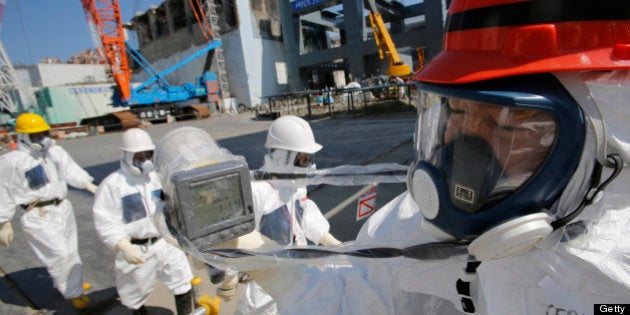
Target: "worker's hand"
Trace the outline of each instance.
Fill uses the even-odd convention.
[[[87,182],[85,185],[85,189],[90,192],[90,193],[95,194],[98,187],[98,186],[91,182]]]
[[[319,243],[325,246],[336,246],[341,244],[341,242],[335,238],[332,234],[328,233],[327,233],[321,237]]]
[[[221,286],[217,290],[217,294],[226,301],[229,301],[233,299],[236,293],[236,289],[239,281],[238,272],[236,272],[230,275],[227,275]]]
[[[6,221],[8,222],[0,223],[0,245],[5,246],[3,247],[8,247],[11,242],[12,242],[14,233],[13,230],[12,226],[11,221]]]
[[[117,243],[116,248],[118,250],[122,253],[125,259],[128,263],[135,264],[139,264],[144,263],[144,259],[142,253],[138,247],[133,245],[128,239],[122,239]]]

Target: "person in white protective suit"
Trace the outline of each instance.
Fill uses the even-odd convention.
[[[630,7],[627,1],[513,1],[494,2],[454,0],[450,6],[443,51],[414,76],[419,92],[417,101],[418,115],[414,163],[408,173],[407,191],[376,212],[359,232],[357,243],[404,247],[440,241],[467,246],[469,257],[457,256],[441,262],[403,262],[378,270],[368,270],[368,282],[389,283],[381,305],[389,313],[568,314],[591,314],[600,312],[597,304],[621,304],[630,302],[630,251],[628,235],[630,212],[625,172],[615,181],[628,159],[628,151],[618,139],[630,136],[630,132],[617,116],[627,111],[630,83]]]
[[[329,233],[330,225],[317,206],[312,200],[308,199],[306,187],[297,185],[292,181],[271,182],[265,181],[254,181],[252,185],[252,191],[256,226],[256,230],[269,239],[282,246],[300,246],[307,245],[309,240],[312,244],[319,244],[327,246],[333,246],[342,243]],[[269,152],[264,158],[264,164],[261,170],[265,172],[290,174],[295,173],[304,174],[315,169],[312,156],[323,147],[316,142],[312,131],[308,122],[298,116],[284,116],[275,120],[269,128],[265,145]],[[277,314],[277,310],[274,300],[254,280],[247,283],[236,310],[236,314]],[[227,277],[218,291],[219,295],[228,301],[233,298],[238,282],[237,273]]]
[[[13,231],[11,220],[16,212],[21,215],[20,222],[30,247],[44,264],[52,277],[54,285],[65,298],[71,300],[75,308],[80,309],[87,307],[90,301],[83,291],[90,286],[82,278],[82,263],[78,251],[77,229],[72,205],[67,198],[67,184],[79,189],[85,189],[93,193],[97,190],[91,176],[77,164],[67,152],[50,138],[50,127],[41,115],[31,113],[23,113],[16,120],[16,130],[19,142],[16,150],[0,156],[0,175],[2,182],[0,189],[0,245],[7,247],[13,239]]]
[[[408,173],[407,191],[374,213],[360,231],[353,248],[394,248],[392,258],[354,259],[351,267],[333,265],[274,270],[275,275],[256,280],[275,299],[282,314],[602,314],[602,303],[619,314],[630,312],[625,305],[630,302],[630,197],[627,189],[630,177],[621,169],[630,162],[630,151],[627,109],[630,91],[630,2],[623,0],[606,1],[483,1],[453,0],[450,5],[443,50],[414,76],[419,94],[415,97],[418,114],[414,161]]]
[[[124,133],[122,139],[120,169],[106,177],[97,191],[93,209],[94,221],[97,233],[106,246],[117,251],[115,259],[116,287],[122,304],[133,310],[135,314],[147,314],[144,304],[156,283],[156,279],[160,279],[175,298],[177,314],[188,314],[192,309],[191,280],[193,276],[185,254],[179,249],[164,241],[151,220],[152,215],[160,203],[162,191],[162,185],[153,165],[153,154],[155,146],[148,133],[141,129],[131,128]]]

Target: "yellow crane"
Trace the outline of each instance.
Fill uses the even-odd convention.
[[[365,0],[364,2],[368,10],[370,23],[374,33],[374,37],[379,53],[380,60],[387,56],[389,67],[386,74],[389,76],[405,77],[411,75],[412,71],[410,66],[401,61],[395,46],[387,29],[381,15],[378,10],[375,0]]]

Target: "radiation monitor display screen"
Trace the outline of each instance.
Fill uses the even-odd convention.
[[[249,170],[246,163],[238,161],[229,161],[178,172],[170,178],[176,189],[176,202],[175,206],[181,229],[189,239],[202,241],[206,243],[221,243],[253,231],[255,226],[253,210]]]
[[[221,222],[236,218],[244,212],[244,201],[242,195],[242,189],[240,181],[240,174],[234,173],[222,176],[211,178],[201,182],[193,183],[190,188],[192,200],[192,216],[194,220],[193,224],[197,230],[205,228],[208,223]]]

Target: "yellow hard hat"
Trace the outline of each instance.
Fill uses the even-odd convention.
[[[15,127],[16,132],[29,134],[42,132],[45,131],[50,130],[50,127],[43,117],[37,114],[33,113],[22,113],[16,120],[16,129]]]

